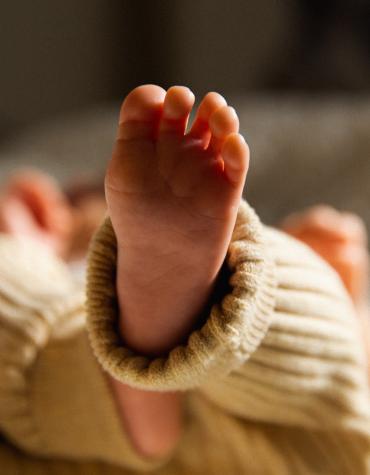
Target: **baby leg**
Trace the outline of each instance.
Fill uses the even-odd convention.
[[[119,323],[122,336],[130,347],[140,352],[154,355],[164,353],[177,344],[188,334],[206,305],[225,257],[235,222],[248,167],[248,148],[244,140],[238,133],[238,116],[220,95],[213,93],[206,94],[199,107],[194,123],[188,133],[186,127],[195,96],[186,87],[172,87],[167,92],[158,86],[149,85],[136,88],[126,98],[121,109],[118,136],[105,181],[106,194],[109,212],[117,239],[118,256],[117,289],[121,317]],[[153,393],[136,390],[112,380],[123,420],[135,444],[141,452],[150,455],[158,455],[171,449],[179,436],[181,424],[181,400],[179,394]]]

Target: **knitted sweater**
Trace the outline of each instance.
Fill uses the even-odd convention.
[[[86,313],[83,292],[74,283],[65,266],[36,245],[4,236],[0,237],[0,447],[0,475],[121,475],[143,472],[160,475],[239,475],[243,474],[282,475],[370,475],[370,409],[365,367],[365,358],[352,305],[336,273],[304,245],[281,233],[263,226],[249,206],[242,201],[225,261],[207,318],[199,322],[183,343],[161,357],[152,359],[125,348],[116,329],[118,315],[115,285],[116,241],[110,222],[106,220],[92,242],[89,260]],[[127,384],[153,390],[185,390],[185,421],[182,439],[167,459],[147,459],[136,453],[122,426],[105,371]]]

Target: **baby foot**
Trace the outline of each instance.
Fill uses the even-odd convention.
[[[359,217],[350,213],[339,212],[328,206],[320,206],[313,207],[301,213],[295,213],[284,220],[281,226],[283,230],[309,245],[337,271],[355,303],[361,305],[366,297],[368,286],[368,260],[366,228]]]
[[[226,101],[218,93],[209,93],[202,100],[190,131],[186,132],[187,121],[194,102],[194,96],[190,90],[184,87],[175,86],[166,91],[155,85],[146,85],[134,89],[125,99],[120,114],[118,136],[111,161],[107,171],[105,185],[109,212],[117,238],[118,248],[118,293],[120,304],[122,333],[130,336],[130,345],[141,350],[144,344],[142,335],[134,329],[138,318],[146,320],[146,325],[152,325],[153,335],[157,331],[166,345],[145,342],[147,352],[160,352],[174,344],[193,324],[208,297],[225,257],[235,222],[248,167],[248,147],[238,131],[239,123],[234,109],[226,105]],[[144,291],[149,303],[143,302]]]
[[[0,198],[0,232],[34,240],[61,256],[65,256],[68,246],[68,242],[72,227],[72,216],[67,202],[57,182],[46,174],[37,170],[23,170],[16,173],[9,181],[2,192]]]

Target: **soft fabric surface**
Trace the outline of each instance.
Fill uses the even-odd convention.
[[[238,475],[242,474],[287,475],[368,475],[370,459],[370,412],[364,353],[353,308],[340,280],[330,267],[303,244],[282,233],[263,226],[247,202],[242,202],[220,279],[231,284],[212,297],[211,309],[182,343],[160,358],[151,358],[135,353],[124,345],[114,323],[118,318],[115,291],[115,237],[107,221],[100,229],[92,243],[88,268],[87,303],[62,263],[36,245],[0,234],[0,429],[5,439],[0,439],[0,472],[9,475],[127,475],[148,470],[153,475]],[[145,459],[135,450],[117,415],[117,410],[102,366],[114,377],[133,385],[155,390],[166,389],[186,390],[183,436],[168,460]],[[91,347],[85,330],[85,308],[88,314],[87,325]]]

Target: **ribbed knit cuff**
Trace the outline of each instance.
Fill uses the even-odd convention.
[[[226,257],[226,263],[231,275],[229,283],[232,290],[221,298],[221,302],[213,304],[208,318],[201,328],[194,331],[189,335],[186,344],[177,346],[163,356],[152,358],[139,354],[124,345],[117,328],[119,315],[116,288],[116,262],[117,252],[115,235],[109,218],[105,220],[93,239],[89,253],[87,283],[87,328],[92,348],[98,360],[106,371],[118,380],[131,386],[151,390],[183,390],[200,386],[208,380],[226,374],[246,361],[259,345],[269,326],[275,299],[275,286],[274,267],[267,256],[263,234],[263,228],[257,216],[245,201],[241,201],[236,223]]]

